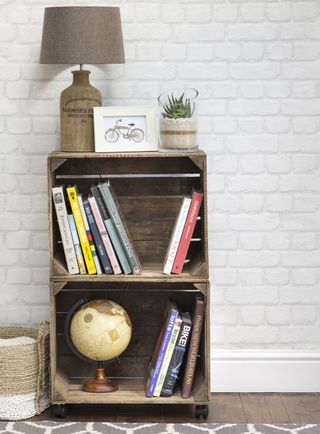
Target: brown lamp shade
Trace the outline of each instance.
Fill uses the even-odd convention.
[[[119,7],[50,7],[45,9],[40,57],[40,64],[113,64],[125,62],[122,34],[120,11]]]

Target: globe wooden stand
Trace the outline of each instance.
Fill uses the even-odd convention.
[[[105,369],[102,367],[102,363],[98,361],[98,367],[96,371],[96,377],[93,379],[87,380],[84,384],[82,390],[86,392],[97,393],[109,393],[118,390],[118,384],[108,378],[105,373]]]

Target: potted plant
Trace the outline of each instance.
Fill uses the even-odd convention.
[[[197,150],[197,127],[196,102],[198,95],[198,90],[189,88],[191,89],[182,90],[178,89],[161,94],[158,99],[160,111],[160,148],[180,151],[193,151]]]

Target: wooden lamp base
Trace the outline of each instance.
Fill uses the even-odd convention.
[[[98,367],[96,371],[96,377],[93,379],[87,380],[84,384],[82,390],[86,392],[97,393],[109,393],[118,390],[118,384],[108,378],[105,374],[105,369],[101,367]]]

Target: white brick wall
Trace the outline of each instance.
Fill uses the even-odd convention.
[[[127,63],[123,65],[92,67],[92,82],[102,90],[105,104],[129,105],[154,103],[161,91],[173,86],[193,86],[200,90],[200,145],[209,155],[210,256],[212,287],[212,340],[216,348],[317,349],[320,343],[319,319],[320,303],[320,119],[320,2],[315,0],[191,0],[169,1],[112,0],[107,3],[121,6]],[[47,229],[46,200],[46,154],[59,147],[59,94],[71,81],[70,69],[59,65],[38,65],[43,7],[54,5],[106,4],[103,0],[92,3],[84,0],[0,0],[0,131],[1,135],[0,158],[1,179],[0,186],[0,322],[36,322],[48,315],[48,271],[46,237]]]

